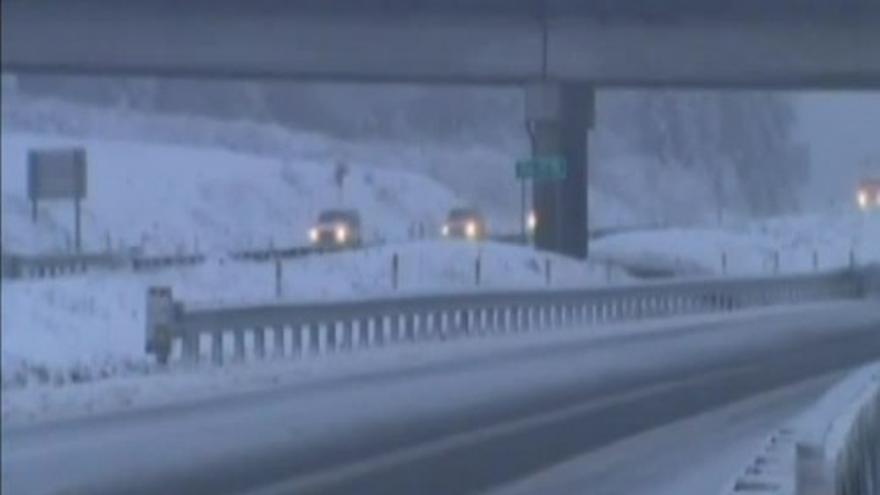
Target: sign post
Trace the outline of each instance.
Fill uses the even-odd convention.
[[[339,197],[339,201],[341,205],[344,201],[344,186],[345,180],[349,173],[349,169],[346,163],[342,162],[338,162],[336,166],[334,173],[334,181],[338,189]]]
[[[38,202],[42,200],[54,200],[58,199],[73,200],[75,217],[74,222],[75,248],[78,253],[82,249],[81,233],[81,201],[85,198],[87,181],[86,168],[86,153],[84,148],[53,148],[49,149],[30,150],[28,154],[28,188],[29,198],[32,203],[32,221],[36,223],[38,215]]]

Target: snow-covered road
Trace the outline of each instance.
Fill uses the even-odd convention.
[[[34,425],[3,425],[3,493],[51,493],[68,488],[70,493],[463,493],[497,488],[576,457],[592,453],[607,461],[614,446],[627,440],[652,447],[639,455],[666,455],[672,429],[655,442],[638,440],[665,425],[712,444],[719,422],[696,419],[697,431],[676,422],[752,397],[880,358],[880,306],[853,302],[814,308],[793,308],[757,316],[751,313],[713,322],[669,324],[674,328],[613,339],[559,340],[408,365],[344,376],[338,376],[198,401]],[[744,431],[756,432],[773,422],[757,417]],[[725,416],[750,415],[748,406]]]

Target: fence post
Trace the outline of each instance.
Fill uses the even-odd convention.
[[[392,289],[396,291],[398,289],[399,265],[399,256],[397,252],[392,255]]]
[[[148,290],[145,317],[146,322],[145,351],[149,354],[154,354],[159,364],[166,364],[171,350],[171,334],[175,316],[175,307],[171,287],[150,287]]]
[[[274,262],[275,268],[275,288],[276,298],[281,298],[283,294],[283,285],[282,281],[283,273],[281,259],[279,256],[275,256]]]
[[[475,284],[478,288],[481,284],[481,257],[478,255],[475,260]]]

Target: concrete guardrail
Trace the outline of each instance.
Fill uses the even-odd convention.
[[[791,424],[771,435],[759,453],[733,481],[722,491],[721,495],[880,495],[880,364],[857,371],[834,387],[803,415],[793,420]]]
[[[206,307],[175,300],[170,287],[150,287],[147,296],[145,349],[163,363],[173,359],[193,363],[208,358],[212,363],[278,356],[307,356],[408,342],[452,339],[477,334],[518,332],[681,315],[726,312],[768,305],[863,297],[865,281],[856,271],[838,271],[821,274],[779,276],[770,278],[734,278],[661,282],[635,286],[556,290],[477,291],[466,293],[426,295],[393,295],[371,299],[328,302],[270,302],[248,306]]]

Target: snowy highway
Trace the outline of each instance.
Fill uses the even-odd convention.
[[[665,330],[601,339],[557,340],[432,362],[387,369],[181,403],[44,423],[3,425],[3,493],[439,493],[473,493],[508,487],[528,493],[515,482],[634,437],[641,455],[663,456],[669,448],[669,433],[663,442],[651,443],[650,432],[734,403],[809,381],[822,380],[837,372],[880,357],[880,307],[874,302],[848,302],[738,315],[714,321],[670,322]],[[709,422],[678,430],[705,449],[708,438],[731,439]],[[589,470],[580,470],[575,486],[585,488],[609,479],[606,471],[596,468],[593,480]],[[545,478],[536,493],[570,492],[574,486],[548,484]],[[695,453],[694,460],[714,453]]]

